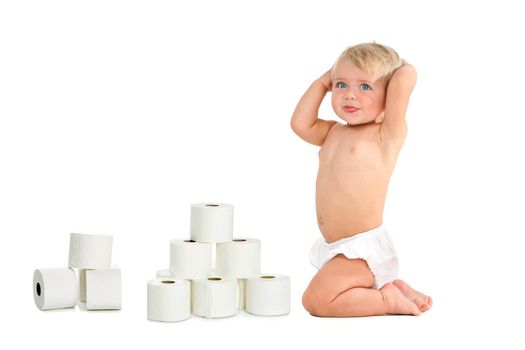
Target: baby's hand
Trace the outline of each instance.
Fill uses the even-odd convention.
[[[327,90],[327,92],[330,92],[332,89],[332,68],[325,73],[317,80],[320,81]]]

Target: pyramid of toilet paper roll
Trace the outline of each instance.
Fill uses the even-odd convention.
[[[108,235],[98,235],[70,233],[69,261],[68,267],[58,268],[36,269],[33,276],[33,290],[35,303],[39,309],[43,310],[75,307],[77,304],[84,305],[86,310],[113,310],[121,308],[121,273],[120,269],[112,267],[112,249],[113,237]],[[78,279],[75,270],[78,270]]]
[[[157,271],[157,278],[147,282],[147,316],[148,320],[171,322],[186,320],[193,314],[201,317],[212,318],[229,317],[237,314],[238,310],[244,309],[250,314],[264,316],[284,315],[290,312],[290,277],[283,275],[261,274],[261,244],[257,238],[233,238],[233,206],[228,204],[203,203],[191,205],[190,239],[175,239],[170,241],[170,269]],[[215,261],[213,261],[213,250],[215,246]]]

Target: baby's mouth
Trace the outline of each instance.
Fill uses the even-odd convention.
[[[359,110],[359,108],[353,106],[349,106],[345,105],[344,107],[343,105],[343,109],[344,111],[349,113],[353,113]]]

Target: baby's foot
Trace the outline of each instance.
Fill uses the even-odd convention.
[[[412,301],[417,305],[418,309],[422,312],[429,310],[432,306],[432,298],[422,293],[417,291],[412,288],[405,282],[401,280],[395,280],[392,284],[397,287],[406,298]]]
[[[387,313],[392,314],[414,315],[419,316],[421,312],[417,305],[412,301],[406,298],[398,288],[390,283],[386,283],[380,290],[386,303],[388,307]]]

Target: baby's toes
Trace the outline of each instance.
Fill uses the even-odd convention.
[[[427,296],[425,296],[422,300],[420,307],[421,312],[425,312],[431,308],[432,306],[432,298]]]

